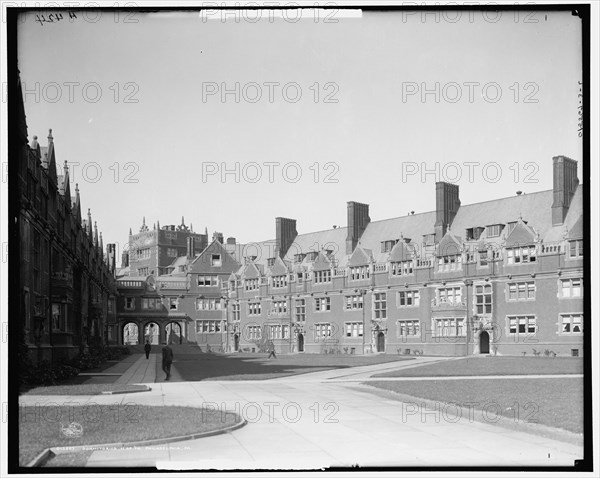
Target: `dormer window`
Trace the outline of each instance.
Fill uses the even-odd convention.
[[[500,224],[494,224],[496,225],[491,225],[486,227],[487,236],[488,238],[495,237],[499,237],[504,227],[504,225]]]
[[[309,262],[310,261],[314,261],[316,260],[318,256],[318,252],[310,252],[308,255]]]
[[[306,256],[307,255],[303,253],[299,253],[299,254],[294,255],[294,261],[297,263],[299,263],[303,261]]]
[[[270,267],[274,266],[275,262],[275,258],[274,257],[272,258],[268,258],[267,261],[267,266]]]
[[[397,243],[398,243],[399,239],[383,241],[381,241],[381,252],[385,253],[386,252],[390,252]]]
[[[474,227],[466,230],[466,240],[478,240],[480,237],[484,229],[483,227]]]

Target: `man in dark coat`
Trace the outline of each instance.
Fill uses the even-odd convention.
[[[162,349],[162,366],[164,373],[165,371],[166,376],[165,380],[169,380],[171,374],[170,372],[174,354],[172,350],[166,342],[164,342],[164,346]]]
[[[151,351],[151,346],[149,342],[146,342],[144,349],[145,350],[146,358],[147,359],[149,359],[149,355]]]

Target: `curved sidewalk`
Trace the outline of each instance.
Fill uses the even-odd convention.
[[[86,465],[97,467],[114,466],[125,467],[156,466],[163,469],[310,469],[335,466],[503,466],[573,466],[574,460],[582,458],[583,447],[471,419],[467,416],[453,417],[443,410],[428,410],[410,403],[385,398],[357,387],[354,380],[344,382],[333,380],[335,373],[325,378],[322,372],[316,372],[312,378],[307,375],[273,380],[251,381],[156,382],[150,392],[122,395],[117,399],[123,403],[145,405],[177,405],[235,411],[248,421],[248,426],[228,434],[160,446],[93,451]],[[21,404],[61,403],[73,397],[44,397],[24,396]],[[387,363],[366,371],[337,370],[338,377],[380,372],[391,368]],[[115,396],[84,397],[90,403],[115,403]]]

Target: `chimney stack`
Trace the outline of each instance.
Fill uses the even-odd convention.
[[[347,221],[348,231],[346,241],[346,253],[351,254],[354,250],[367,226],[370,222],[369,211],[369,205],[352,201],[347,203]]]
[[[296,220],[282,217],[276,217],[276,233],[275,256],[284,257],[294,241],[297,235],[298,235],[296,227]]]
[[[552,225],[562,225],[569,209],[570,203],[579,183],[577,175],[577,161],[564,156],[553,157],[553,193],[552,216]]]
[[[234,237],[228,237],[227,240],[227,245],[236,245],[236,238]]]
[[[129,255],[128,251],[123,251],[122,254],[122,260],[121,267],[125,268],[129,266]]]
[[[195,239],[193,236],[189,236],[186,241],[187,251],[187,259],[191,259],[195,257],[194,247]]]
[[[218,240],[222,245],[224,238],[223,233],[219,232],[213,232],[213,236],[212,237],[213,241],[216,240]]]
[[[436,182],[436,212],[435,235],[436,242],[440,242],[457,213],[460,206],[459,191],[459,186],[454,184],[443,182]]]

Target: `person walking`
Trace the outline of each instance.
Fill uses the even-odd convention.
[[[149,342],[147,341],[144,348],[146,356],[146,359],[149,359],[149,355],[151,351],[151,346]]]
[[[165,371],[166,376],[165,380],[169,380],[171,373],[171,366],[173,359],[174,355],[172,350],[166,342],[163,343],[164,347],[162,349],[162,366],[164,373]]]
[[[269,341],[268,348],[269,352],[268,359],[272,358],[271,357],[271,356],[276,359],[277,358],[276,356],[275,349],[273,341]]]

